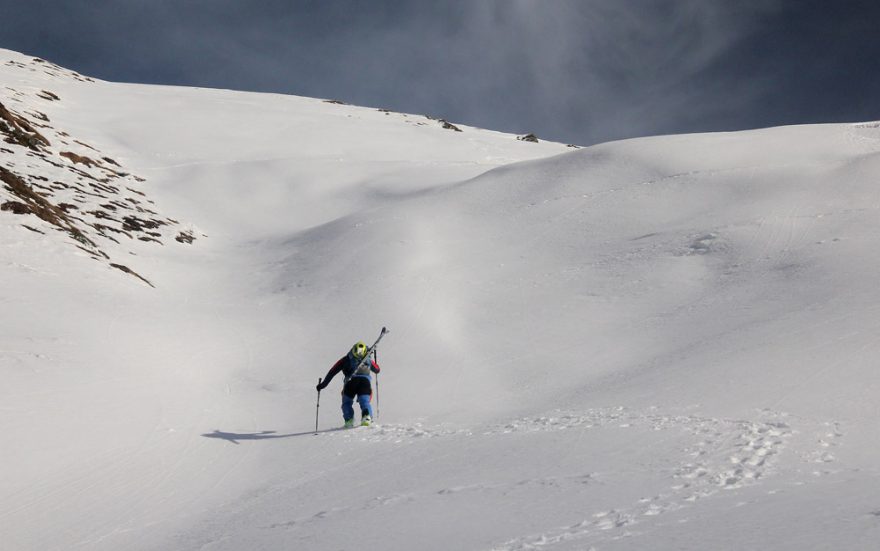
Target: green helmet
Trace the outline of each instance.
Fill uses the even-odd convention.
[[[356,358],[360,360],[367,356],[368,348],[362,341],[359,341],[353,345],[351,351],[352,355]]]

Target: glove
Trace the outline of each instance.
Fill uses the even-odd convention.
[[[316,385],[316,389],[319,393],[325,387],[324,385],[319,383],[319,384]]]

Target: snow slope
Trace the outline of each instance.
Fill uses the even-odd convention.
[[[36,185],[42,175],[71,187],[89,183],[61,146],[118,163],[86,167],[97,179],[109,169],[133,175],[112,199],[151,210],[140,218],[168,221],[153,242],[95,227],[97,215],[72,220],[107,258],[34,215],[0,211],[2,276],[0,348],[2,427],[8,443],[0,457],[0,529],[8,549],[386,549],[875,549],[880,537],[880,434],[876,421],[878,319],[880,124],[826,125],[632,140],[579,149],[461,126],[458,133],[431,119],[296,97],[97,82],[5,49],[0,51],[1,103],[49,135],[41,154],[63,166],[44,167],[26,144],[2,144],[0,165]],[[379,425],[339,432],[338,380],[321,396],[321,433],[314,437],[315,383],[355,339],[372,340],[384,324],[392,330],[380,349]],[[79,197],[93,213],[109,200],[61,188],[53,202]],[[121,262],[153,285],[110,267]],[[172,239],[184,231],[194,242]],[[3,188],[0,203],[15,198]]]

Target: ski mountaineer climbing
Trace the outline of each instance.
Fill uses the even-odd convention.
[[[327,373],[326,377],[315,387],[319,392],[326,387],[336,374],[342,372],[345,378],[342,393],[342,410],[345,423],[345,427],[353,427],[355,414],[353,404],[356,398],[361,408],[361,426],[367,426],[371,425],[373,414],[371,400],[372,396],[371,373],[380,373],[380,366],[371,358],[367,358],[369,351],[367,345],[359,341],[353,345],[347,355],[339,359]]]

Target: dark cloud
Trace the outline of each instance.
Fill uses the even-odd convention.
[[[808,0],[579,0],[316,1],[245,0],[31,0],[27,2],[0,0],[4,23],[0,30],[0,46],[48,58],[89,75],[110,80],[206,86],[336,98],[352,103],[441,116],[459,122],[511,132],[535,132],[550,139],[585,144],[617,138],[662,133],[736,129],[784,124],[877,118],[874,106],[880,76],[871,25],[880,11],[869,2],[823,2]]]

